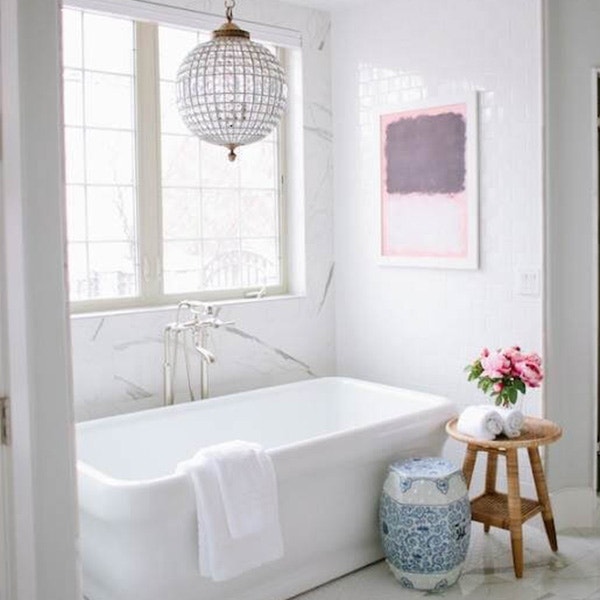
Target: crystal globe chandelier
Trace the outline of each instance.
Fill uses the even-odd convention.
[[[278,123],[286,105],[287,87],[282,66],[275,56],[265,47],[250,40],[250,34],[233,23],[233,10],[236,0],[225,0],[227,22],[213,32],[212,40],[198,45],[188,53],[180,65],[177,76],[177,102],[179,111],[186,126],[204,141],[229,148],[229,161],[235,161],[237,147],[255,142],[267,136]]]

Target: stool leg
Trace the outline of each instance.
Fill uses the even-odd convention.
[[[477,455],[477,451],[476,447],[471,445],[467,445],[466,455],[465,456],[462,469],[466,484],[467,489],[469,489],[476,461]]]
[[[514,571],[517,578],[521,578],[523,571],[523,547],[522,526],[521,503],[519,484],[519,475],[518,468],[517,449],[506,449],[507,480],[508,488],[508,508],[512,550]]]
[[[495,492],[497,472],[497,460],[498,456],[495,451],[488,451],[487,456],[486,476],[485,485],[485,493],[491,493]],[[488,533],[490,529],[490,525],[487,522],[484,526],[484,532]]]
[[[544,474],[538,449],[537,447],[529,447],[528,452],[537,494],[542,510],[542,517],[549,542],[552,550],[556,552],[558,547],[553,515]]]

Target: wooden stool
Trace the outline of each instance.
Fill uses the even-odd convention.
[[[452,437],[468,445],[463,465],[463,472],[468,489],[470,486],[478,452],[487,452],[485,491],[471,501],[472,520],[483,523],[486,533],[492,526],[510,530],[514,570],[517,578],[523,577],[523,550],[522,523],[541,512],[551,549],[556,552],[558,548],[553,516],[538,447],[558,440],[562,434],[562,429],[556,424],[544,419],[526,417],[522,433],[518,438],[507,438],[503,436],[494,440],[481,440],[459,433],[456,429],[457,418],[453,419],[446,424],[446,431]],[[517,448],[527,448],[538,499],[537,501],[520,497],[520,491]],[[508,494],[498,493],[496,489],[497,457],[502,454],[506,459]]]

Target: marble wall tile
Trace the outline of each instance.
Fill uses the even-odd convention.
[[[322,12],[269,0],[259,0],[236,7],[235,15],[240,19],[293,29],[301,33],[303,70],[305,169],[305,192],[306,293],[304,297],[260,300],[225,305],[221,314],[223,320],[235,320],[235,327],[215,331],[209,343],[218,360],[210,368],[211,394],[217,395],[314,377],[333,374],[335,366],[334,337],[334,311],[333,212],[332,189],[333,170],[329,16]],[[74,316],[71,323],[74,388],[76,416],[79,420],[138,410],[160,405],[162,398],[163,329],[165,325],[176,318],[173,308],[96,316]],[[223,10],[222,2],[207,0],[203,2],[180,0],[169,4],[221,15]],[[178,400],[184,401],[189,397],[183,359],[176,372],[176,391]],[[188,349],[194,392],[199,390],[199,356]]]

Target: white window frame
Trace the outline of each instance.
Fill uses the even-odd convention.
[[[136,194],[138,269],[138,292],[137,296],[70,301],[70,309],[72,314],[125,309],[131,309],[174,305],[183,298],[216,301],[288,294],[290,287],[287,229],[288,215],[288,178],[283,175],[286,171],[287,122],[284,118],[278,128],[278,229],[280,281],[278,285],[252,288],[244,287],[221,290],[208,290],[171,294],[164,293],[162,273],[162,209],[160,169],[161,132],[160,123],[160,91],[158,67],[158,25],[177,26],[195,30],[210,31],[222,24],[224,17],[180,8],[159,6],[138,0],[68,0],[63,7],[84,10],[91,10],[135,20],[136,48],[144,46],[144,51],[136,53],[135,75],[136,141]],[[299,48],[301,44],[300,33],[293,30],[236,20],[241,26],[250,29],[254,38],[277,45],[281,50],[280,60],[286,62],[286,48]]]

